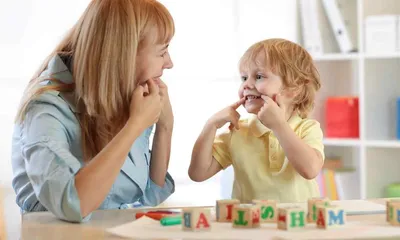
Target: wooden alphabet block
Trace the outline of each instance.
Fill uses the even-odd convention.
[[[222,200],[217,200],[216,203],[216,218],[217,222],[231,222],[232,220],[232,211],[234,206],[240,204],[240,201],[236,199],[226,199]]]
[[[182,228],[183,230],[194,231],[199,231],[210,230],[211,226],[211,214],[209,209],[199,208],[190,208],[186,209],[183,209],[182,214],[183,219],[182,220]]]
[[[316,224],[317,228],[325,229],[329,229],[338,227],[343,226],[346,224],[346,213],[344,209],[338,206],[332,205],[327,206],[320,204],[317,208],[317,219]]]
[[[330,203],[330,199],[328,198],[323,197],[321,198],[315,197],[317,198],[312,198],[308,199],[308,204],[307,221],[310,223],[315,223],[317,219],[317,205],[319,204],[323,204],[324,206],[328,206]]]
[[[390,222],[391,219],[393,215],[393,209],[390,205],[392,204],[390,203],[400,203],[400,198],[393,198],[395,199],[390,199],[386,201],[386,221],[389,222]]]
[[[239,204],[241,205],[236,205],[233,207],[232,214],[232,226],[235,228],[256,228],[260,227],[260,214],[261,208],[259,205],[249,204]]]
[[[292,230],[301,229],[305,227],[306,225],[306,212],[304,208],[293,206],[295,207],[282,208],[278,208],[277,223],[277,225],[278,229],[285,230]]]
[[[400,226],[400,201],[396,200],[398,201],[389,201],[389,203],[387,203],[387,216],[388,222],[392,225],[396,226]]]
[[[276,222],[277,216],[276,210],[277,212],[277,202],[274,200],[252,200],[253,204],[255,204],[259,205],[261,209],[261,213],[260,218],[261,218],[261,222]]]

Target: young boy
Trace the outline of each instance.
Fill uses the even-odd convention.
[[[321,170],[324,160],[323,134],[319,122],[307,118],[314,105],[314,100],[316,93],[321,87],[319,76],[311,56],[300,46],[285,39],[269,39],[253,44],[242,57],[239,65],[242,81],[239,91],[240,100],[217,113],[208,120],[194,146],[189,171],[190,178],[194,181],[205,181],[220,171],[232,165],[235,173],[232,196],[244,203],[248,203],[255,199],[276,200],[280,202],[303,202],[312,197],[320,197],[318,186],[314,179]],[[250,115],[249,118],[239,120],[240,116],[236,109],[242,104]],[[216,136],[217,130],[229,122],[230,126],[228,130]]]

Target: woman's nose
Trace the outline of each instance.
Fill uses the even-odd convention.
[[[164,65],[163,68],[165,69],[169,69],[173,68],[173,63],[169,53],[167,53],[165,57]]]

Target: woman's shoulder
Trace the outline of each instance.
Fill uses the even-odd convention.
[[[33,99],[31,101],[28,105],[25,112],[24,123],[25,126],[33,124],[37,124],[44,125],[49,124],[49,125],[53,124],[57,122],[61,124],[67,128],[79,128],[79,124],[74,111],[71,107],[69,103],[62,97],[61,98],[60,92],[52,90],[47,90]]]

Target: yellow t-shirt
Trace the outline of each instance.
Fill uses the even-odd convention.
[[[320,197],[319,189],[315,179],[309,180],[302,177],[293,167],[287,159],[283,150],[273,132],[262,124],[255,114],[246,119],[240,120],[240,130],[227,131],[217,135],[213,147],[213,156],[220,164],[224,169],[231,165],[233,166],[235,176],[233,185],[232,198],[238,199],[244,203],[249,203],[253,199],[276,200],[283,203],[288,202],[304,202],[313,197]],[[289,119],[288,123],[297,135],[306,143],[320,152],[325,160],[323,141],[323,134],[319,122],[309,119],[302,119],[299,115],[294,115]]]

